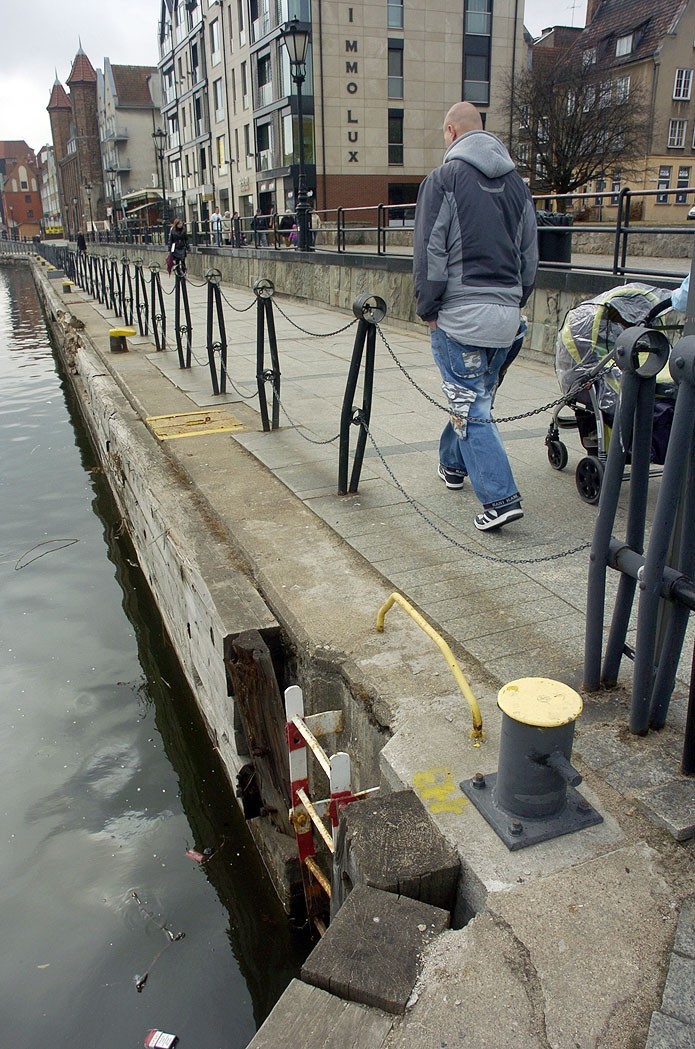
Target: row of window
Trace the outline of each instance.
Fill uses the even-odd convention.
[[[659,191],[666,191],[671,189],[672,170],[671,166],[666,165],[659,168],[659,173],[657,187]],[[678,190],[684,190],[690,185],[691,171],[691,166],[680,166],[678,169],[677,179],[675,188]],[[673,196],[669,197],[665,192],[656,195],[656,204],[667,204],[673,201],[677,204],[683,204],[687,203],[687,194],[684,192],[678,192]]]
[[[679,149],[685,148],[686,143],[687,119],[674,118],[669,121],[668,135],[667,144],[668,148]],[[694,132],[692,143],[692,148],[695,149],[695,134]]]

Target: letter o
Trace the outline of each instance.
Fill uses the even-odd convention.
[[[346,86],[348,93],[353,94],[358,93],[358,85],[354,82],[348,82]]]

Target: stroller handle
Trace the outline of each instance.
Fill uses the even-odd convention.
[[[670,295],[667,298],[656,304],[652,307],[646,315],[643,322],[646,325],[652,323],[661,313],[666,312],[672,308],[672,299]]]

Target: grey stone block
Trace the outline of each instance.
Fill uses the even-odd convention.
[[[637,794],[640,805],[651,820],[665,829],[677,840],[687,840],[695,835],[695,780],[691,779],[675,780],[655,789]]]
[[[325,935],[306,960],[301,972],[302,979],[341,998],[382,1009],[389,1013],[402,1014],[421,969],[421,957],[426,946],[449,926],[449,916],[446,911],[401,896],[364,886],[354,889],[330,925]]]
[[[683,902],[681,909],[673,950],[686,957],[695,959],[695,897],[691,897]]]
[[[661,1013],[653,1013],[648,1034],[648,1038],[645,1049],[692,1049],[694,1042],[695,1033],[692,1027]]]
[[[693,1025],[693,1044],[695,1044],[695,959],[686,958],[674,952],[672,955],[661,1007],[663,1012],[685,1023]]]

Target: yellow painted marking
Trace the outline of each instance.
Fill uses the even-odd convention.
[[[425,803],[427,807],[433,814],[446,813],[460,814],[469,803],[454,780],[450,769],[443,767],[434,767],[415,773],[413,777],[413,785],[415,790]]]
[[[513,720],[529,726],[544,728],[560,727],[573,721],[581,714],[583,707],[582,699],[577,692],[561,682],[543,678],[522,678],[509,683],[502,688],[498,695],[498,707]]]
[[[136,336],[136,329],[127,327],[122,327],[120,328],[113,328],[109,330],[109,335],[113,337],[121,337]]]
[[[245,430],[245,426],[231,414],[221,410],[207,411],[150,417],[145,420],[152,433],[161,441],[194,436],[205,436],[213,434]]]

